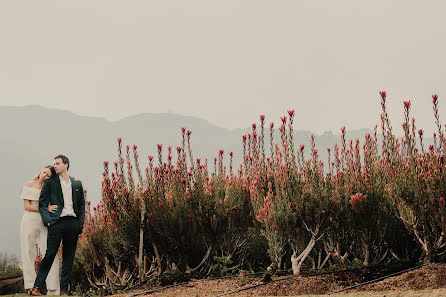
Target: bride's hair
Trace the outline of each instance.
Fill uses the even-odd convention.
[[[53,166],[52,165],[48,165],[44,167],[31,179],[33,180],[37,180],[39,178],[40,174],[41,171],[46,168],[50,169],[50,170],[52,174],[53,177],[56,173]]]

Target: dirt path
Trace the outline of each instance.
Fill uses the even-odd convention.
[[[446,264],[432,264],[413,271],[397,276],[353,290],[343,293],[347,296],[402,296],[406,297],[413,296],[446,296]],[[285,280],[272,282],[260,287],[240,292],[229,296],[296,296],[321,295],[336,291],[351,285],[357,284],[363,282],[365,277],[364,273],[354,272],[339,272],[334,274],[306,277],[295,277]],[[152,293],[140,296],[162,297],[173,296],[196,297],[207,297],[214,296],[261,283],[261,278],[237,277],[228,279],[210,280],[193,280],[183,285]],[[155,288],[147,287],[115,296],[122,297],[149,290]],[[289,277],[281,277],[274,280],[284,279]]]

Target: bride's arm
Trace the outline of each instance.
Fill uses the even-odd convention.
[[[34,206],[31,204],[31,200],[24,199],[24,206],[25,210],[33,212],[38,212],[38,206]]]
[[[25,210],[33,212],[39,212],[38,206],[34,206],[32,205],[30,200],[24,199],[24,206]],[[54,213],[57,209],[58,207],[57,205],[53,205],[49,204],[48,206],[48,210],[50,213]]]

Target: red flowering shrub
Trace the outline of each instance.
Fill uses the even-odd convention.
[[[445,139],[438,111],[438,95],[433,95],[434,117],[438,130],[434,137],[434,143],[426,149],[423,140],[425,131],[416,129],[415,120],[410,118],[411,101],[404,101],[405,119],[403,124],[404,138],[394,136],[386,108],[387,92],[381,91],[381,137],[379,141],[376,125],[373,134],[366,134],[363,143],[358,139],[347,141],[345,126],[341,130],[341,143],[327,149],[328,161],[325,166],[320,159],[314,135],[310,140],[310,148],[306,154],[304,144],[295,149],[293,126],[295,113],[292,109],[282,118],[277,143],[274,138],[274,123],[269,124],[269,153],[265,147],[265,116],[260,116],[260,125],[253,124],[251,132],[243,136],[243,162],[237,170],[233,168],[233,153],[229,152],[229,164],[225,165],[223,149],[211,162],[212,170],[207,159],[194,159],[190,142],[192,132],[182,128],[182,144],[174,149],[169,146],[165,158],[162,144],[158,144],[158,157],[149,156],[146,170],[140,168],[137,146],[127,146],[122,154],[122,139],[118,137],[118,158],[111,173],[108,161],[104,162],[101,203],[91,213],[89,202],[84,232],[79,241],[78,263],[93,286],[114,289],[126,287],[137,280],[157,276],[168,271],[211,274],[228,272],[237,269],[253,269],[268,265],[263,259],[269,257],[270,263],[264,278],[269,278],[280,266],[293,269],[294,274],[299,274],[305,262],[318,269],[328,265],[342,265],[360,260],[365,265],[376,264],[385,260],[418,257],[419,251],[411,238],[415,238],[426,263],[446,251],[445,199],[446,193],[444,156],[446,149]]]

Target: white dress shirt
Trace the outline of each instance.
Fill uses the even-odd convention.
[[[59,176],[59,178],[62,190],[64,201],[64,206],[62,211],[60,217],[68,216],[72,216],[76,217],[76,215],[73,208],[72,193],[72,186],[70,177],[67,184],[64,180],[64,179]]]

